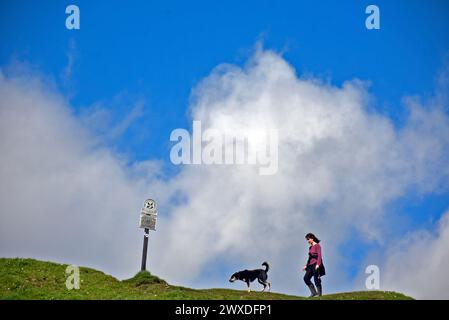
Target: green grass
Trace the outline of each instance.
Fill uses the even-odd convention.
[[[168,299],[172,300],[185,299],[194,299],[243,300],[247,299],[266,300],[306,299],[304,297],[272,293],[253,292],[249,293],[245,291],[224,289],[203,289],[199,290],[170,285],[165,281],[147,272],[139,272],[133,278],[121,281],[111,276],[90,268],[80,267],[80,289],[67,290],[65,283],[68,276],[65,272],[67,265],[28,259],[14,258],[16,259],[0,258],[0,299],[43,299],[47,300],[60,299]],[[404,295],[394,292],[372,291],[353,292],[325,295],[319,299],[355,300],[380,299],[397,300],[412,299]]]

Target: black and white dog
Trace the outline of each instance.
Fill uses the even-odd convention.
[[[263,262],[261,266],[265,266],[265,269],[247,270],[240,271],[233,274],[229,280],[231,282],[235,282],[233,281],[240,280],[246,282],[248,288],[248,292],[250,292],[250,283],[257,279],[259,283],[263,285],[264,287],[262,291],[266,291],[265,290],[268,285],[268,288],[269,292],[271,288],[271,284],[267,281],[267,273],[269,269],[269,265],[267,262]]]

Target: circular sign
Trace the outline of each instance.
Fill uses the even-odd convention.
[[[144,205],[144,209],[149,210],[147,211],[152,211],[152,212],[156,211],[156,203],[155,201],[151,199],[147,199],[146,201],[145,199]]]

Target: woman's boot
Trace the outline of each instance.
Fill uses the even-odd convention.
[[[311,285],[308,285],[309,290],[310,288],[311,295],[308,297],[311,298],[317,296],[318,294],[316,290],[314,285],[313,284],[309,284]]]
[[[318,296],[322,296],[322,288],[321,284],[320,284],[316,286],[318,294]]]

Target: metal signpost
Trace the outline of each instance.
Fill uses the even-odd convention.
[[[143,249],[142,256],[141,271],[145,271],[146,269],[147,252],[148,244],[149,230],[156,231],[157,210],[156,203],[153,199],[146,199],[140,214],[140,228],[144,228],[144,236]]]

